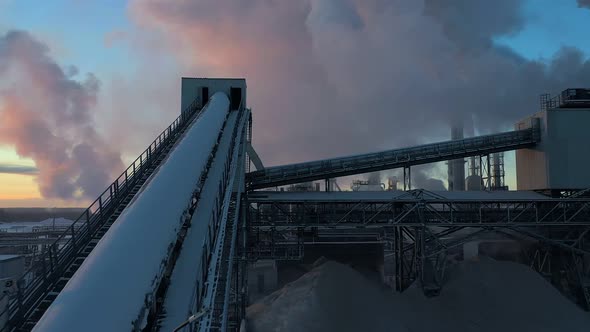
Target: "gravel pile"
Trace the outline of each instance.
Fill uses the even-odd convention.
[[[404,332],[450,331],[531,331],[535,332],[556,331],[590,331],[590,314],[582,310],[565,298],[551,285],[525,265],[482,258],[478,260],[459,263],[449,271],[449,280],[438,297],[426,298],[418,287],[413,286],[401,295],[367,278],[348,266],[331,261],[326,262],[279,290],[251,305],[247,311],[249,331],[260,332],[279,331],[283,332],[322,331],[396,331]]]

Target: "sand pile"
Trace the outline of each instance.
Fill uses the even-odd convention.
[[[334,262],[326,262],[295,281],[250,306],[247,311],[250,331],[260,332],[275,331],[415,331],[531,331],[537,332],[552,331],[590,331],[590,314],[583,311],[564,297],[540,276],[526,266],[508,262],[500,262],[489,259],[480,260],[460,263],[449,272],[449,280],[439,297],[425,298],[419,288],[413,287],[400,295],[364,277],[350,267]]]

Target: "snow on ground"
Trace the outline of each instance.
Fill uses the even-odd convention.
[[[59,227],[67,227],[71,225],[74,221],[68,219],[62,218],[50,218],[42,221],[36,222],[10,222],[4,223],[0,222],[0,232],[32,232],[34,228]]]
[[[295,281],[250,306],[247,311],[250,330],[256,332],[279,331],[283,332],[298,331],[396,331],[404,332],[456,331],[532,331],[536,332],[555,331],[590,331],[590,314],[583,311],[560,294],[555,288],[526,266],[515,263],[495,261],[486,257],[479,260],[463,262],[451,269],[448,282],[438,297],[426,298],[418,287],[412,287],[402,294],[397,293],[363,277],[360,273],[345,265],[330,261],[314,269]]]

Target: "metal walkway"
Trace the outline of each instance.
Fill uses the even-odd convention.
[[[389,169],[399,168],[473,156],[487,155],[493,153],[530,147],[535,145],[540,139],[538,126],[527,129],[507,132],[503,133],[429,144],[412,147],[367,154],[287,165],[267,168],[247,174],[248,184],[251,190],[326,179]]]
[[[199,117],[203,108],[196,101],[167,128],[148,147],[91,205],[75,222],[50,245],[48,250],[38,257],[30,269],[17,281],[18,287],[18,295],[12,299],[7,308],[9,320],[8,325],[1,331],[30,331],[35,325],[81,265],[125,208],[140,190],[143,185],[159,166],[192,123]]]

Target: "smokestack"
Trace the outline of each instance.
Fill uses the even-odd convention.
[[[509,189],[505,186],[504,165],[504,156],[502,152],[491,154],[491,187],[495,190],[505,190]]]
[[[394,190],[398,190],[398,181],[397,177],[393,176],[388,178],[388,190],[390,191]]]
[[[465,191],[465,159],[456,159],[448,162],[448,191]],[[463,125],[461,124],[455,124],[451,129],[451,140],[459,140],[464,138]]]

